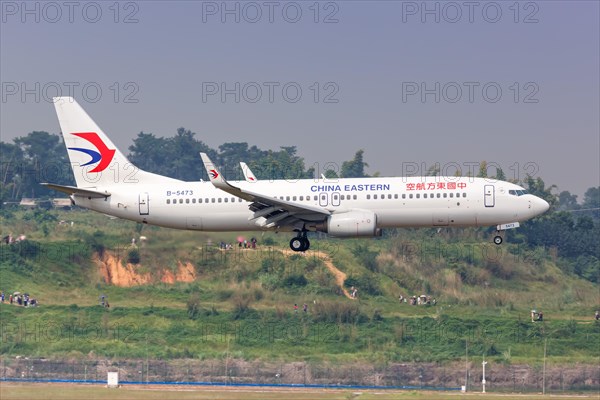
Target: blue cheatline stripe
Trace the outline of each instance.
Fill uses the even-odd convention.
[[[189,382],[167,381],[150,382],[140,381],[119,381],[119,385],[176,385],[199,386],[223,386],[242,387],[301,388],[338,389],[371,389],[384,390],[388,389],[403,390],[418,390],[441,391],[460,391],[461,387],[443,387],[421,386],[411,386],[407,385],[397,386],[356,385],[336,385],[314,384],[293,384],[245,383],[204,382]],[[63,379],[38,379],[16,378],[0,378],[0,381],[13,382],[53,383],[74,383],[97,384],[107,384],[107,381],[101,380],[85,380]]]

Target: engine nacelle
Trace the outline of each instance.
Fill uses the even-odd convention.
[[[374,212],[366,210],[353,210],[348,212],[332,214],[327,221],[327,233],[336,237],[370,237],[381,236],[382,232],[377,227],[377,217]]]

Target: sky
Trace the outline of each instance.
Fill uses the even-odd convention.
[[[225,142],[246,142],[265,150],[294,145],[307,164],[320,172],[353,158],[355,151],[363,149],[368,173],[390,176],[423,174],[437,162],[445,173],[453,176],[458,165],[465,175],[480,160],[501,167],[508,178],[523,179],[527,173],[583,197],[586,188],[600,186],[600,1],[475,1],[471,2],[403,1],[258,1],[75,1],[69,2],[1,1],[0,50],[0,135],[4,142],[36,130],[60,132],[51,97],[72,94],[124,153],[140,131],[172,137],[180,126],[196,132],[196,137],[214,148]]]

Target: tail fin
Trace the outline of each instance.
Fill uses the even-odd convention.
[[[242,169],[245,179],[247,182],[254,183],[258,181],[258,180],[251,170],[247,165],[245,162],[240,162],[240,165]]]
[[[67,148],[77,187],[85,187],[112,186],[119,183],[160,183],[164,181],[177,181],[177,180],[140,170],[132,164],[128,160],[76,101],[71,97],[57,97],[53,99],[64,141]]]

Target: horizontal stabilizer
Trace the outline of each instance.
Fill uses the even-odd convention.
[[[87,197],[94,198],[106,198],[112,195],[110,192],[104,191],[100,191],[69,186],[58,185],[49,183],[41,183],[41,185],[45,186],[51,189],[55,190],[71,195]]]

